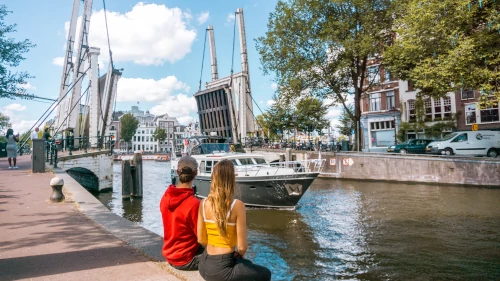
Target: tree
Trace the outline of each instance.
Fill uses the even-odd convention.
[[[296,109],[294,113],[297,115],[297,127],[309,133],[316,131],[319,133],[324,129],[329,127],[330,121],[325,117],[328,109],[327,106],[323,105],[322,101],[316,98],[312,97],[305,97],[297,102]]]
[[[126,143],[130,143],[132,139],[132,138],[135,134],[139,124],[139,121],[130,113],[128,113],[121,116],[120,121],[120,136]]]
[[[367,64],[371,59],[378,60],[383,52],[386,44],[392,40],[391,30],[393,18],[394,1],[388,0],[293,0],[278,2],[275,11],[270,16],[266,36],[258,38],[256,42],[257,49],[261,56],[261,62],[265,74],[275,73],[275,82],[280,86],[281,97],[287,100],[295,99],[304,94],[313,95],[322,99],[327,98],[332,100],[332,106],[341,105],[349,116],[357,123],[361,116],[361,95],[375,83],[374,79],[365,79],[367,75]],[[354,111],[347,106],[347,99],[350,94],[354,95]]]
[[[160,143],[158,145],[163,142],[167,138],[167,134],[165,129],[163,128],[157,127],[154,132],[152,136],[155,139]]]
[[[286,103],[281,100],[279,100],[275,97],[273,97],[274,102],[265,115],[265,120],[270,130],[271,134],[270,139],[283,139],[285,131],[293,127],[292,122],[292,109],[290,105]]]
[[[341,124],[336,127],[339,129],[339,133],[343,135],[347,136],[351,135],[351,132],[356,129],[355,123],[351,117],[344,109],[339,119],[340,123]],[[353,106],[351,105],[348,106],[351,107],[351,111]]]
[[[412,81],[416,88],[421,90],[420,95],[438,98],[444,96],[447,92],[465,89],[473,89],[480,90],[483,101],[488,100],[488,95],[493,94],[500,98],[500,41],[500,1],[490,0],[471,1],[467,0],[411,0],[404,2],[401,16],[395,22],[395,30],[398,35],[393,46],[389,48],[385,54],[384,59],[390,66],[390,70],[402,79]]]
[[[10,118],[7,116],[0,113],[0,135],[4,135],[5,134],[7,129],[11,127]]]
[[[36,46],[27,39],[17,42],[13,38],[5,37],[9,33],[16,32],[16,24],[10,25],[6,25],[4,21],[5,16],[10,12],[5,5],[0,5],[0,98],[9,98],[13,99],[19,97],[26,99],[31,99],[32,95],[27,94],[26,90],[21,86],[26,83],[26,79],[33,78],[26,72],[12,72],[9,68],[16,68],[22,60],[24,60],[23,54],[27,52],[32,48]]]

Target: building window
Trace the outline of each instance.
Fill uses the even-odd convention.
[[[115,126],[113,124],[111,127],[111,130],[115,130]]]
[[[414,122],[416,121],[415,108],[415,100],[408,100],[409,117],[409,122]]]
[[[379,67],[380,66],[370,66],[372,67],[368,67],[368,76],[367,74],[368,80],[368,85],[373,84],[371,83],[375,84],[380,82]]]
[[[432,121],[432,102],[430,98],[428,98],[424,100],[425,117],[424,121],[427,122]]]
[[[169,122],[169,127],[173,127],[173,122]]]
[[[149,142],[149,136],[146,136],[146,142]]]
[[[385,109],[392,110],[390,109],[395,108],[395,100],[394,91],[390,91],[386,92],[386,96],[387,108]]]
[[[371,147],[386,147],[394,144],[394,140],[395,140],[394,136],[395,132],[394,127],[394,120],[390,121],[386,121],[372,122],[370,123],[371,139]]]
[[[134,143],[136,140],[136,136],[134,136],[133,139]]]
[[[443,99],[443,103],[444,107],[443,111],[444,113],[444,119],[451,119],[452,115],[451,99],[450,97],[446,97],[444,98]]]
[[[169,128],[169,132],[172,133],[173,132],[173,128]]]
[[[142,136],[142,142],[144,142],[144,136]]]
[[[173,135],[171,134],[169,134],[169,138],[172,139],[173,137]]]
[[[469,104],[465,105],[466,121],[466,125],[476,124],[476,105],[474,102],[473,104]]]
[[[381,107],[380,109],[381,102],[380,93],[370,94],[370,111],[380,111]]]
[[[480,112],[480,117],[481,123],[496,122],[500,121],[499,118],[499,111],[498,107],[488,107],[490,108],[481,109]]]
[[[145,134],[145,132],[146,131],[142,130],[142,134]]]
[[[392,81],[392,76],[389,70],[388,69],[384,69],[384,82],[387,82],[385,83]]]
[[[474,92],[471,88],[470,90],[461,90],[461,99],[464,100],[470,99],[474,99]]]
[[[439,97],[438,99],[434,99],[434,120],[441,120],[442,118],[441,111],[442,113],[441,106],[441,100]]]

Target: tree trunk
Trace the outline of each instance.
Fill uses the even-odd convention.
[[[355,133],[355,137],[353,147],[353,151],[361,151],[361,148],[357,146],[361,146],[361,137],[360,139],[361,130],[360,126],[361,126],[360,122],[361,112],[361,92],[362,92],[361,88],[357,88],[355,92],[355,99],[354,97],[355,109],[354,119],[355,125],[354,123]]]

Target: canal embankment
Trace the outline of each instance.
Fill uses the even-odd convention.
[[[329,152],[321,152],[321,158],[326,160],[325,165],[319,177],[330,178],[379,181],[394,181],[398,182],[459,185],[489,187],[500,188],[500,158],[444,156],[424,155],[406,155],[385,153]],[[263,154],[268,161],[291,159],[298,160],[319,159],[319,152],[264,149],[252,149],[252,153]]]

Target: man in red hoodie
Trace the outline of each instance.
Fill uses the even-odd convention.
[[[197,222],[198,216],[199,200],[195,198],[192,185],[197,173],[198,164],[194,158],[189,156],[184,156],[179,160],[178,165],[177,172],[180,182],[178,186],[171,184],[166,191],[160,202],[164,231],[164,242],[162,252],[168,263],[175,268],[181,270],[198,270],[199,256],[203,253],[204,249],[197,241]]]

